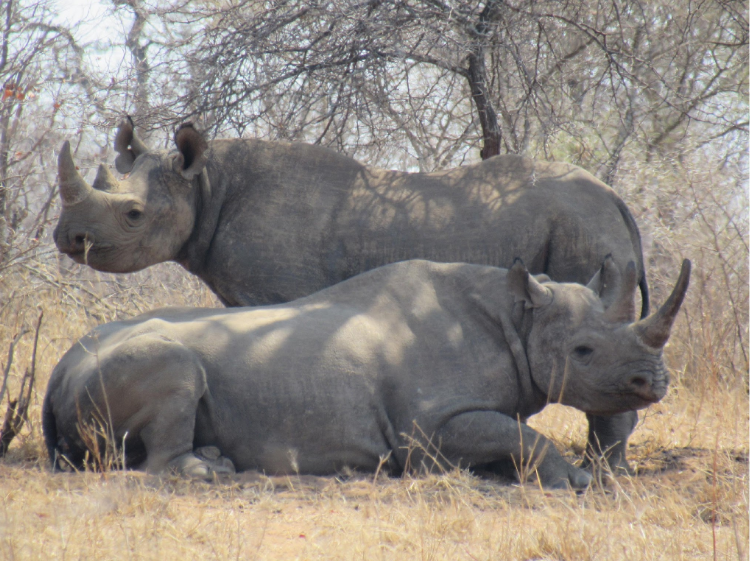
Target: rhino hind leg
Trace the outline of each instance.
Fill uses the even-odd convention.
[[[588,438],[584,467],[595,467],[597,459],[602,458],[614,474],[630,474],[634,473],[626,458],[627,442],[638,421],[637,411],[630,411],[610,416],[601,416],[587,415],[589,426]]]
[[[108,394],[113,428],[116,435],[127,435],[142,446],[145,453],[145,460],[137,468],[155,474],[160,474],[169,470],[176,459],[193,452],[198,403],[206,390],[205,371],[193,352],[179,343],[169,339],[156,331],[133,337],[120,345],[102,365],[105,389]]]
[[[436,433],[433,442],[439,442],[440,454],[450,464],[465,467],[512,461],[516,467],[519,477],[523,482],[528,477],[536,477],[544,488],[559,489],[563,488],[584,489],[592,482],[592,476],[588,472],[572,465],[563,458],[552,443],[546,438],[527,425],[500,413],[491,411],[465,412],[452,418]]]

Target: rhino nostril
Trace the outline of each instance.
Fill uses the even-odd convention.
[[[74,239],[74,243],[77,245],[84,245],[84,244],[86,237],[85,235],[76,235]]]
[[[638,389],[642,389],[648,386],[649,385],[649,381],[645,378],[640,376],[636,376],[631,379],[631,385],[635,386]]]

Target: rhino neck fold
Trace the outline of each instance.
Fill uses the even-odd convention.
[[[206,262],[219,220],[221,206],[212,190],[212,184],[207,171],[208,165],[192,180],[191,187],[194,191],[194,202],[195,222],[190,236],[178,253],[175,261],[192,273],[198,276],[208,284],[211,289],[215,291],[210,279],[206,278],[204,274]]]
[[[512,313],[513,326],[522,343],[523,356],[527,366],[527,372],[526,376],[523,380],[519,380],[519,385],[525,393],[526,399],[521,403],[532,403],[532,414],[536,413],[550,403],[549,392],[545,390],[537,384],[530,363],[528,356],[529,337],[533,326],[534,316],[534,309],[526,309],[522,302],[519,302],[514,305]]]
[[[547,394],[540,389],[534,381],[527,353],[528,336],[531,330],[533,315],[531,310],[525,310],[523,304],[519,302],[514,304],[510,314],[504,307],[497,310],[492,315],[494,322],[499,324],[516,366],[517,382],[519,390],[519,396],[517,408],[518,412],[525,412],[520,416],[524,422],[527,416],[542,408],[535,405],[539,403],[542,407],[546,402]],[[522,406],[529,403],[534,404],[531,408]]]

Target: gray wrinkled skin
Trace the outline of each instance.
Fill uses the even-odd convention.
[[[118,169],[130,175],[117,182],[102,165],[93,188],[75,188],[65,203],[54,235],[58,248],[76,261],[106,272],[131,272],[171,259],[204,280],[226,306],[250,306],[286,302],[315,292],[370,269],[393,262],[414,258],[508,267],[520,257],[534,275],[543,273],[559,282],[586,283],[609,254],[622,272],[627,262],[635,261],[642,294],[642,318],[648,313],[649,302],[639,231],[628,209],[612,189],[578,167],[566,164],[538,162],[512,155],[494,157],[479,164],[430,174],[396,172],[370,168],[320,146],[251,140],[218,140],[208,143],[189,125],[176,132],[177,151],[150,151],[134,136],[131,123],[124,122],[117,133]],[[611,418],[591,420],[590,454],[606,451],[611,467],[627,470],[626,444],[638,416],[633,412]],[[63,164],[64,149],[61,153],[60,181],[67,175]]]
[[[486,266],[409,261],[380,267],[293,303],[265,307],[222,309],[166,309],[99,326],[72,347],[53,371],[44,403],[43,429],[52,460],[57,463],[61,454],[77,466],[85,454],[77,429],[97,419],[107,422],[118,444],[126,436],[128,464],[156,474],[169,470],[201,477],[251,468],[271,474],[332,474],[347,467],[365,471],[376,471],[382,458],[390,474],[408,470],[446,466],[526,466],[545,486],[583,488],[592,480],[589,473],[566,462],[549,442],[524,422],[550,402],[560,402],[594,415],[612,415],[645,407],[665,396],[669,379],[660,354],[689,282],[689,262],[685,264],[672,296],[656,314],[634,323],[622,318],[633,306],[636,276],[632,263],[623,277],[609,259],[588,286],[535,280],[518,261],[510,271]]]

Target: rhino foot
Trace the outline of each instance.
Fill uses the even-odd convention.
[[[235,467],[229,458],[221,456],[218,448],[211,446],[196,449],[193,453],[184,454],[172,460],[169,464],[169,468],[180,475],[202,479],[212,480],[215,475],[224,475],[236,473]]]
[[[586,415],[589,422],[589,430],[588,439],[583,466],[599,478],[603,475],[634,475],[634,471],[627,461],[626,456],[628,439],[638,422],[638,414],[635,410],[611,416],[604,416]]]
[[[541,486],[548,489],[565,489],[582,490],[587,488],[593,482],[593,476],[585,470],[577,467],[570,464],[562,458],[556,458],[557,461],[548,461],[547,458],[538,466],[536,470]]]
[[[623,454],[613,454],[602,456],[599,455],[593,456],[590,449],[585,456],[581,465],[586,470],[598,476],[601,474],[611,474],[615,476],[627,475],[631,476],[635,475],[635,471],[628,462]]]

